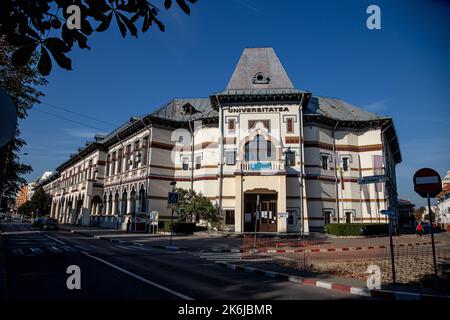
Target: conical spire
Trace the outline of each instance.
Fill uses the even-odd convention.
[[[242,54],[231,78],[227,86],[226,90],[245,89],[293,89],[294,87],[279,59],[272,48],[245,48]]]

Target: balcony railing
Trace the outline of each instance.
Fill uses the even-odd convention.
[[[240,161],[242,162],[238,162],[238,170],[241,170],[247,172],[263,172],[284,171],[285,169],[285,165],[284,161]]]

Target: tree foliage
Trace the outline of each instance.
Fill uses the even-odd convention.
[[[425,214],[426,209],[423,205],[422,207],[415,209],[414,214],[416,221],[418,221],[422,220],[423,216],[424,212]]]
[[[35,68],[36,56],[33,56],[29,63],[23,66],[13,66],[11,60],[15,47],[6,42],[4,38],[0,36],[0,89],[4,90],[12,99],[17,109],[18,118],[22,119],[26,117],[29,110],[33,105],[39,102],[39,98],[44,95],[35,87],[45,85],[46,81]],[[17,129],[15,136],[7,145],[0,148],[0,195],[10,197],[16,194],[21,185],[27,182],[21,177],[32,171],[31,166],[20,163],[18,154],[22,147],[26,145],[25,141],[19,138],[21,130]]]
[[[71,51],[75,43],[82,49],[89,49],[88,38],[95,32],[103,32],[109,29],[112,19],[117,23],[122,37],[126,37],[128,31],[133,37],[138,37],[138,27],[140,22],[142,32],[145,32],[155,23],[161,31],[165,31],[165,26],[157,17],[160,11],[158,7],[146,0],[36,0],[32,1],[26,0],[2,0],[2,9],[0,13],[0,36],[4,35],[9,43],[18,48],[11,57],[14,65],[26,66],[35,51],[39,53],[38,69],[42,75],[48,75],[52,68],[52,58],[60,67],[68,70],[72,69],[71,59],[66,54]],[[72,12],[67,10],[72,5],[80,7],[81,19],[80,29],[72,29],[68,27],[67,21],[71,19]],[[176,0],[178,7],[187,14],[190,14],[190,8],[187,2],[193,4],[198,0]],[[173,6],[173,0],[164,0],[163,4],[166,11]]]
[[[18,208],[18,213],[24,215],[30,215],[35,212],[36,217],[40,217],[47,216],[50,214],[52,198],[41,188],[38,188],[33,195],[30,200],[27,201],[22,205]]]
[[[214,228],[219,226],[221,220],[219,216],[217,215],[217,211],[209,199],[200,193],[197,193],[193,190],[188,190],[179,188],[176,190],[179,194],[179,211],[182,213],[178,220],[185,221],[196,221],[198,218],[207,222],[210,227]]]
[[[44,191],[42,187],[39,187],[34,193],[30,200],[32,204],[34,212],[39,216],[43,216],[51,214],[50,213],[51,206],[52,200],[51,196]]]

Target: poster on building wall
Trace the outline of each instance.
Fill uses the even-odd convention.
[[[252,214],[250,213],[245,213],[245,222],[248,223],[246,222],[251,222],[252,220]]]

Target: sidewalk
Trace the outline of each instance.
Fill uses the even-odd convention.
[[[348,293],[364,297],[371,297],[384,299],[405,300],[440,299],[450,300],[450,296],[440,295],[433,291],[428,289],[421,292],[414,288],[404,285],[392,285],[372,290],[368,289],[365,281],[351,278],[340,277],[325,273],[317,273],[302,271],[284,267],[264,261],[236,261],[230,262],[218,261],[217,263],[229,269],[249,273],[253,273],[272,278],[276,278],[282,281],[287,281],[300,284],[319,287],[330,290],[339,291]]]

